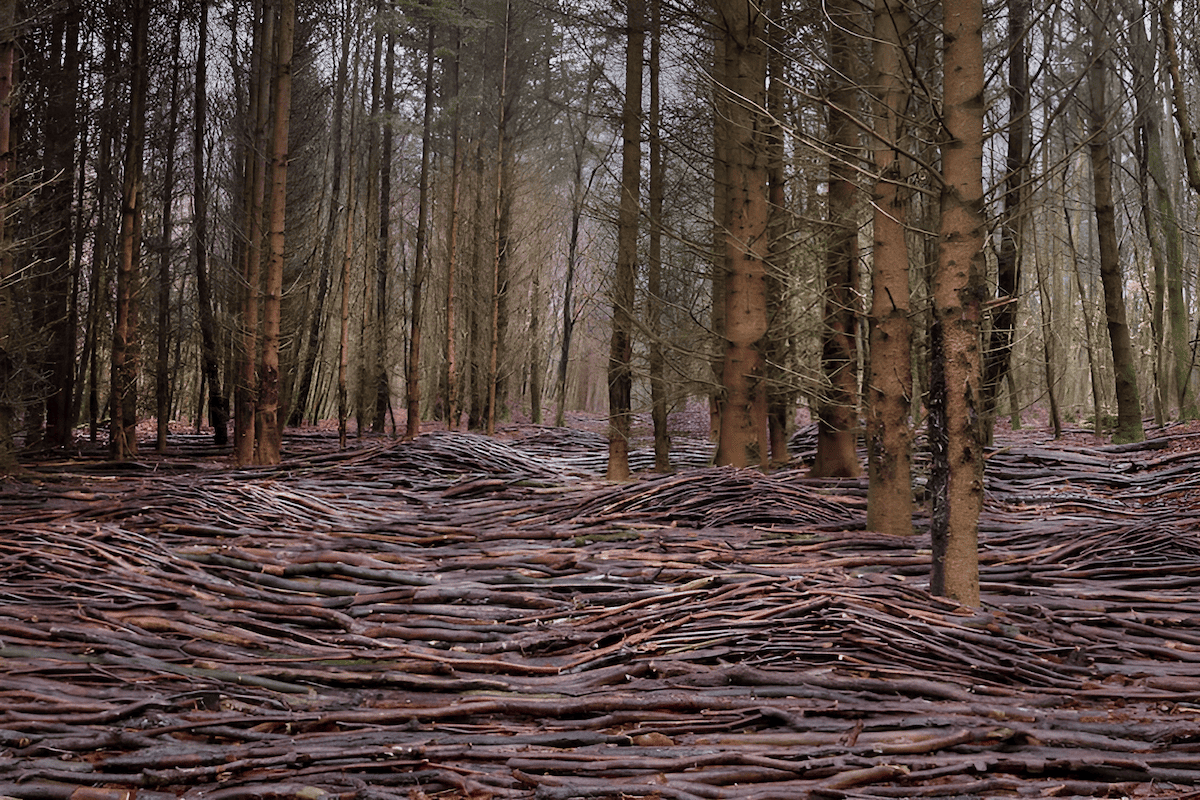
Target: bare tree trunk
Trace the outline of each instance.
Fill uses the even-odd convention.
[[[348,395],[349,333],[351,277],[353,246],[353,227],[355,207],[354,161],[351,157],[348,169],[344,223],[344,243],[341,272],[341,291],[338,374],[337,381],[337,397],[339,448],[345,449],[347,444],[349,408]],[[354,138],[353,110],[351,116],[351,143]]]
[[[509,42],[511,18],[511,0],[506,0],[505,8],[504,37],[498,106],[494,219],[494,246],[491,295],[491,336],[488,357],[486,419],[486,429],[488,436],[495,433],[497,412],[499,373],[499,356],[501,340],[501,317],[502,293],[505,289],[503,277],[506,271],[507,243],[505,217],[506,195],[506,155],[505,151]]]
[[[716,0],[724,36],[726,85],[718,90],[728,93],[729,138],[724,152],[728,165],[729,187],[725,220],[725,355],[722,374],[724,391],[720,411],[720,437],[716,457],[717,465],[766,466],[769,456],[764,340],[768,329],[768,308],[766,262],[769,254],[768,147],[765,115],[767,66],[766,17],[762,10],[739,0]]]
[[[211,287],[209,281],[207,211],[208,196],[204,160],[204,143],[206,127],[207,91],[208,0],[200,0],[200,9],[194,102],[194,122],[192,142],[193,156],[193,249],[197,283],[203,383],[207,384],[209,421],[214,430],[214,443],[224,446],[228,440],[228,416],[227,401],[221,386],[216,324]]]
[[[727,84],[726,41],[718,14],[715,27],[713,61],[713,104],[714,108],[713,133],[713,238],[711,255],[711,288],[710,323],[713,346],[711,365],[713,380],[709,395],[710,407],[710,440],[715,443],[720,441],[724,353],[726,346],[726,296],[728,277],[726,270],[726,228],[730,188],[729,161],[728,149],[732,131],[730,126],[728,105],[730,98],[723,88]]]
[[[433,98],[435,88],[433,79],[435,50],[434,23],[430,20],[426,56],[425,90],[417,223],[413,275],[411,284],[412,306],[410,313],[410,331],[406,389],[407,417],[406,438],[415,438],[420,432],[421,415],[420,406],[420,386],[419,382],[422,327],[422,295],[425,270],[425,259],[429,197],[429,176],[432,139]]]
[[[1008,0],[1008,131],[1000,244],[997,256],[997,288],[989,340],[984,359],[984,376],[981,397],[985,440],[991,441],[1001,383],[1009,371],[1017,316],[1017,309],[1023,251],[1022,228],[1029,155],[1028,49],[1027,38],[1029,0]]]
[[[940,246],[934,281],[935,324],[932,332],[934,365],[941,379],[930,391],[939,396],[940,420],[930,413],[931,439],[937,438],[945,447],[934,454],[941,459],[946,474],[933,498],[932,533],[933,555],[931,589],[971,607],[979,604],[978,549],[978,521],[983,499],[983,441],[978,419],[982,373],[980,346],[981,292],[985,268],[982,170],[984,66],[983,61],[981,0],[944,0],[944,123],[947,138],[942,147],[943,184],[941,197]]]
[[[607,479],[614,481],[628,480],[630,476],[628,457],[631,428],[632,362],[633,318],[641,189],[641,137],[640,120],[642,105],[646,8],[644,0],[629,0],[627,7],[627,31],[624,98],[622,110],[622,162],[618,216],[618,248],[613,290],[613,318],[608,370],[609,419]]]
[[[173,122],[178,118],[179,102],[179,82],[182,20],[176,20],[172,34],[172,59],[169,107],[169,125],[166,138],[163,182],[162,234],[159,249],[157,311],[158,335],[156,369],[156,452],[165,453],[170,415],[169,346],[171,340],[170,319],[171,258],[173,231],[173,198],[175,183],[175,152],[179,129]]]
[[[256,412],[261,421],[258,427],[258,460],[264,464],[278,464],[281,459],[282,420],[278,416],[280,392],[279,360],[282,288],[285,256],[287,166],[289,157],[288,142],[291,105],[292,62],[296,7],[295,0],[280,0],[276,72],[273,90],[273,130],[271,142],[271,168],[270,173],[271,195],[268,238],[270,247],[268,266],[264,285],[262,337],[263,341],[259,395]]]
[[[386,72],[383,102],[386,121],[382,133],[381,162],[379,166],[379,232],[376,259],[376,312],[375,316],[376,362],[374,414],[372,429],[375,433],[384,433],[386,413],[391,406],[387,351],[388,287],[391,268],[391,215],[392,195],[391,186],[393,135],[391,119],[395,103],[395,34],[389,30],[386,40]]]
[[[894,534],[911,534],[913,498],[911,475],[912,451],[910,412],[912,391],[911,326],[909,319],[909,260],[906,228],[908,195],[904,190],[908,170],[901,145],[910,84],[905,55],[910,24],[908,12],[898,0],[875,0],[873,77],[871,84],[878,87],[874,157],[876,169],[873,228],[874,240],[870,326],[870,365],[867,398],[866,430],[869,474],[867,528]]]
[[[449,67],[449,96],[447,100],[450,108],[452,149],[450,206],[448,210],[446,256],[446,388],[447,426],[451,431],[459,428],[462,403],[459,388],[460,384],[457,342],[458,333],[457,320],[458,263],[460,258],[458,232],[460,221],[461,190],[463,163],[463,150],[461,128],[462,111],[459,104],[462,37],[462,28],[456,24],[454,31],[454,48]]]
[[[150,10],[149,0],[137,0],[134,9],[134,21],[131,54],[132,81],[130,93],[130,121],[125,148],[120,235],[120,257],[117,279],[117,302],[111,366],[111,414],[110,455],[117,460],[129,459],[137,454],[136,424],[137,412],[138,345],[137,341],[141,214],[143,209],[142,184],[142,169],[145,134],[145,112],[148,77],[147,44]]]
[[[817,449],[812,475],[823,477],[855,477],[862,471],[855,448],[858,425],[857,344],[859,264],[858,231],[858,191],[856,183],[860,144],[859,130],[854,121],[858,111],[859,65],[854,49],[859,44],[856,0],[836,0],[828,5],[828,35],[832,88],[828,95],[829,182],[828,201],[829,231],[822,340],[822,369],[825,385],[817,407],[818,424]]]
[[[252,124],[251,141],[246,150],[244,179],[245,241],[242,270],[243,286],[239,377],[235,390],[235,414],[234,437],[235,459],[239,465],[251,464],[255,459],[256,443],[256,414],[258,383],[259,300],[261,291],[261,264],[263,241],[263,210],[266,182],[266,167],[260,154],[265,148],[271,80],[269,67],[275,32],[274,16],[265,0],[258,3],[250,93],[249,113]]]
[[[1090,151],[1094,188],[1094,200],[1100,255],[1100,269],[1104,290],[1107,324],[1113,357],[1118,411],[1117,427],[1113,437],[1114,442],[1136,442],[1145,439],[1137,381],[1136,365],[1124,301],[1112,189],[1112,159],[1107,122],[1106,84],[1109,54],[1106,41],[1107,18],[1107,3],[1101,3],[1094,16],[1091,28],[1093,53],[1088,75]]]
[[[1039,297],[1039,308],[1042,324],[1043,366],[1051,426],[1056,439],[1062,435],[1062,425],[1057,393],[1057,384],[1054,368],[1054,351],[1053,344],[1055,327],[1054,322],[1053,305],[1050,298],[1050,291],[1042,259],[1036,251],[1034,256]]]
[[[647,270],[647,325],[649,332],[649,370],[654,438],[655,470],[659,472],[670,472],[670,437],[668,429],[668,402],[663,345],[662,314],[662,221],[665,168],[662,153],[661,122],[660,60],[662,27],[661,20],[661,0],[651,0],[650,13],[649,100],[650,104],[649,165],[649,232]]]
[[[9,474],[16,466],[16,452],[12,428],[15,412],[12,382],[14,365],[11,353],[13,297],[11,282],[14,267],[11,244],[13,237],[8,219],[12,197],[11,184],[14,178],[14,164],[12,126],[12,112],[16,57],[16,0],[0,0],[0,474]]]
[[[792,211],[786,204],[785,106],[784,102],[785,62],[782,0],[771,0],[769,7],[770,20],[767,31],[769,80],[767,97],[768,127],[768,190],[769,200],[767,285],[769,309],[768,337],[766,342],[768,386],[767,395],[770,463],[782,465],[789,461],[788,441],[794,417],[795,396],[786,372],[792,353],[785,286],[790,267]]]

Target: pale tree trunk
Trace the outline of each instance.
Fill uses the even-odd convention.
[[[150,0],[136,0],[131,57],[130,121],[125,148],[116,308],[111,366],[111,420],[110,455],[118,461],[137,455],[136,433],[138,361],[138,302],[141,218],[143,207],[142,165],[145,134],[145,112],[148,77],[147,44],[150,9]]]
[[[1090,151],[1094,189],[1094,203],[1099,244],[1101,279],[1104,287],[1105,311],[1114,366],[1118,414],[1117,427],[1113,437],[1114,442],[1135,442],[1144,440],[1144,433],[1134,354],[1124,301],[1112,188],[1112,159],[1107,120],[1106,84],[1110,54],[1107,43],[1107,3],[1100,3],[1091,22],[1092,54],[1088,77]]]
[[[646,22],[646,0],[629,0],[627,7],[627,33],[625,71],[625,92],[622,110],[622,162],[618,216],[618,243],[616,267],[613,285],[613,316],[608,371],[609,420],[607,478],[614,481],[627,480],[630,476],[628,458],[631,421],[633,311],[635,299],[635,284],[641,189],[641,134],[640,125]]]
[[[462,33],[461,25],[454,28],[454,48],[449,69],[449,96],[447,101],[450,107],[452,149],[450,207],[448,211],[446,255],[446,383],[447,425],[450,430],[457,430],[460,424],[461,406],[457,341],[457,291],[459,252],[458,230],[459,226],[463,161],[461,126],[462,111],[459,104]]]
[[[1073,267],[1074,281],[1079,298],[1085,329],[1085,342],[1089,371],[1090,384],[1093,402],[1093,431],[1098,434],[1102,431],[1101,421],[1103,404],[1100,378],[1095,349],[1093,334],[1095,327],[1092,316],[1090,300],[1087,295],[1077,250],[1074,228],[1066,202],[1067,195],[1064,191],[1060,193],[1063,203],[1063,212],[1068,258]]]
[[[209,421],[214,430],[214,444],[225,445],[228,441],[228,411],[221,383],[217,338],[217,330],[208,268],[207,185],[204,160],[207,102],[207,82],[208,0],[200,0],[194,100],[194,121],[192,141],[193,175],[193,258],[196,271],[203,382],[207,385]]]
[[[668,428],[668,405],[662,323],[662,219],[664,184],[664,166],[662,152],[661,129],[660,57],[661,47],[661,0],[651,0],[650,13],[649,99],[650,103],[649,166],[649,235],[647,259],[647,324],[650,338],[648,363],[651,388],[652,418],[654,438],[655,469],[659,472],[670,472],[670,440]]]
[[[857,335],[859,269],[857,168],[861,143],[857,125],[860,69],[855,48],[860,44],[857,2],[853,0],[834,0],[828,4],[828,32],[832,89],[828,93],[829,186],[828,191],[829,226],[821,358],[824,387],[817,406],[818,428],[816,456],[811,475],[821,477],[855,477],[862,471],[856,450],[858,422],[857,395]]]
[[[170,317],[171,262],[173,230],[173,198],[175,183],[175,153],[178,131],[174,121],[178,118],[181,35],[182,21],[177,19],[172,32],[172,59],[169,107],[169,124],[165,146],[164,175],[161,242],[159,248],[157,311],[158,335],[156,369],[156,451],[163,454],[166,450],[170,412],[169,345],[171,340]]]
[[[765,466],[770,455],[763,341],[769,327],[766,264],[769,253],[768,227],[770,216],[768,197],[768,125],[765,113],[767,65],[766,16],[759,8],[740,0],[715,0],[724,42],[726,84],[717,90],[726,94],[729,136],[723,152],[727,160],[728,186],[725,214],[725,353],[722,371],[723,393],[720,406],[720,434],[715,463],[743,467],[753,465]]]
[[[266,167],[260,154],[265,149],[271,79],[269,69],[275,29],[274,16],[263,1],[258,7],[254,41],[253,68],[250,84],[249,116],[252,126],[250,145],[246,148],[244,174],[245,245],[242,251],[242,309],[239,375],[235,390],[234,452],[238,465],[251,464],[255,459],[255,428],[258,382],[259,303],[261,290],[261,264],[263,241],[263,210],[266,181]]]
[[[434,25],[430,20],[426,56],[425,89],[417,224],[413,274],[411,285],[412,307],[410,311],[410,330],[406,388],[407,419],[406,424],[406,438],[414,438],[419,435],[421,418],[419,381],[422,328],[422,295],[425,271],[425,259],[429,197],[429,177],[432,142],[433,99],[434,87],[433,74],[435,34]]]
[[[935,318],[931,345],[934,371],[939,379],[930,390],[939,400],[939,413],[930,412],[930,437],[945,474],[934,492],[931,528],[933,552],[931,590],[972,607],[979,604],[978,547],[978,522],[983,500],[983,441],[978,418],[982,372],[980,345],[981,291],[985,274],[982,166],[984,73],[981,0],[944,0],[944,142],[942,148],[943,183],[941,197],[940,244],[933,286]]]
[[[997,255],[997,287],[988,346],[985,353],[982,404],[984,435],[990,441],[996,416],[1000,388],[1009,371],[1014,340],[1023,249],[1022,232],[1029,153],[1028,50],[1027,39],[1029,0],[1008,0],[1008,130],[1000,246]]]
[[[11,279],[14,269],[12,253],[12,229],[8,222],[14,166],[12,131],[12,100],[16,58],[16,0],[0,0],[0,474],[7,474],[16,467],[16,450],[13,438],[12,426],[14,415],[13,399],[10,395],[14,366],[10,352],[11,347],[13,299]]]
[[[264,284],[262,320],[262,352],[260,386],[256,412],[260,421],[258,425],[258,461],[264,464],[278,464],[281,459],[281,444],[282,422],[279,418],[280,384],[279,360],[282,288],[285,256],[286,202],[289,127],[291,106],[292,57],[296,7],[295,0],[280,0],[276,73],[273,91],[273,129],[271,143],[271,168],[270,173],[271,195],[268,238],[269,244],[269,259]]]
[[[905,55],[910,24],[907,9],[897,0],[876,0],[874,23],[874,78],[870,83],[877,88],[874,159],[878,174],[875,185],[873,229],[874,239],[870,325],[870,364],[867,394],[866,435],[868,450],[868,529],[895,534],[912,534],[913,497],[911,477],[912,439],[910,420],[912,381],[908,253],[906,235],[907,192],[903,191],[908,171],[901,146],[910,84]]]
[[[1041,255],[1035,251],[1034,257],[1039,298],[1039,308],[1042,324],[1043,367],[1046,385],[1046,395],[1049,407],[1049,415],[1054,438],[1059,438],[1062,433],[1062,425],[1058,399],[1054,363],[1054,313],[1046,272]],[[1084,306],[1086,320],[1086,302]]]

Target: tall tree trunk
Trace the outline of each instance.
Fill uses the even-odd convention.
[[[1022,256],[1022,224],[1029,155],[1028,48],[1027,37],[1029,0],[1008,0],[1008,129],[1000,244],[997,259],[997,286],[990,334],[984,360],[984,375],[981,399],[985,440],[991,440],[1001,386],[1009,370],[1015,331]]]
[[[173,122],[178,118],[179,104],[179,81],[181,49],[181,20],[176,20],[172,34],[172,61],[169,96],[169,124],[166,138],[163,180],[162,223],[161,241],[159,247],[157,314],[158,337],[156,359],[156,451],[163,454],[166,450],[170,414],[169,345],[171,341],[170,321],[171,257],[174,220],[173,215],[173,199],[175,183],[175,152],[179,129]]]
[[[376,434],[384,431],[386,415],[391,406],[387,351],[388,279],[391,267],[391,214],[392,198],[391,185],[393,134],[391,119],[395,102],[395,33],[388,31],[385,52],[386,60],[383,103],[386,122],[383,127],[379,177],[379,197],[378,212],[379,232],[376,256],[376,311],[375,315],[376,361],[374,415],[371,428]]]
[[[286,201],[289,127],[291,104],[292,62],[296,7],[295,0],[280,0],[275,80],[273,90],[270,185],[271,189],[268,238],[269,244],[269,259],[265,277],[262,317],[262,352],[260,384],[257,406],[258,460],[264,464],[278,464],[281,459],[281,443],[282,423],[278,416],[280,397],[280,335],[283,276],[286,253]]]
[[[11,387],[15,369],[11,352],[13,324],[12,315],[14,302],[11,279],[14,269],[11,244],[13,237],[8,219],[12,197],[11,186],[14,176],[14,164],[12,130],[13,89],[16,72],[16,0],[0,0],[0,474],[10,473],[16,466],[16,450],[12,430],[15,413],[15,405]]]
[[[214,444],[225,445],[228,441],[228,408],[220,377],[220,363],[212,291],[209,281],[207,211],[208,195],[204,159],[207,105],[207,80],[208,0],[200,0],[200,8],[194,101],[194,122],[192,143],[193,171],[193,249],[197,283],[203,383],[207,386],[209,422],[214,431]]]
[[[450,206],[448,210],[446,256],[446,388],[447,425],[450,430],[457,430],[460,424],[461,400],[457,342],[458,284],[458,263],[460,258],[458,232],[460,221],[461,190],[463,163],[463,148],[461,128],[462,111],[460,107],[460,71],[462,40],[462,28],[456,24],[454,31],[454,46],[448,70],[449,84],[449,95],[447,102],[450,108],[452,149]]]
[[[943,183],[941,197],[940,245],[933,285],[935,313],[932,355],[940,381],[929,390],[938,396],[939,416],[930,413],[930,437],[945,446],[935,451],[945,475],[934,495],[931,533],[933,550],[931,589],[971,607],[979,604],[978,549],[978,521],[983,499],[983,442],[979,422],[982,361],[980,350],[981,293],[985,271],[982,168],[984,68],[982,37],[982,0],[944,0],[944,142],[942,148]]]
[[[769,454],[764,348],[768,325],[768,308],[766,262],[769,253],[768,226],[770,215],[768,196],[768,125],[765,113],[767,65],[766,17],[762,10],[741,0],[717,0],[716,5],[724,34],[725,84],[730,135],[724,153],[728,161],[729,188],[725,218],[725,328],[726,346],[722,374],[723,394],[720,411],[720,436],[716,456],[717,465],[766,466]]]
[[[506,0],[503,36],[502,63],[498,96],[496,146],[496,174],[493,225],[493,255],[490,315],[491,319],[491,333],[488,351],[486,397],[486,431],[489,436],[496,432],[497,407],[504,399],[500,387],[499,360],[503,336],[502,327],[505,322],[505,300],[508,251],[508,219],[509,194],[507,167],[508,155],[506,151],[509,53],[511,29],[511,0]]]
[[[1085,342],[1089,371],[1090,383],[1093,402],[1093,416],[1094,432],[1098,434],[1102,431],[1101,421],[1103,408],[1100,377],[1093,340],[1093,332],[1095,328],[1092,318],[1090,301],[1085,290],[1082,273],[1075,243],[1074,230],[1069,211],[1065,204],[1066,192],[1061,195],[1064,200],[1064,216],[1067,239],[1069,263],[1073,265],[1074,280],[1078,295],[1085,328]]]
[[[1104,289],[1105,310],[1114,366],[1118,412],[1117,427],[1113,437],[1114,442],[1135,442],[1144,440],[1144,433],[1134,354],[1124,301],[1112,188],[1112,159],[1107,120],[1108,111],[1106,93],[1109,52],[1106,34],[1108,21],[1107,4],[1102,2],[1096,10],[1091,26],[1092,58],[1088,74],[1090,152],[1094,187],[1094,203],[1099,243],[1101,277]]]
[[[344,245],[341,263],[340,300],[339,351],[337,381],[337,401],[339,448],[344,450],[347,445],[349,406],[348,384],[351,272],[353,249],[353,227],[355,207],[354,161],[351,157],[348,169],[344,222]],[[350,140],[354,139],[354,114],[352,110]]]
[[[812,474],[821,477],[855,477],[862,471],[856,451],[858,420],[857,397],[857,335],[859,270],[857,177],[860,143],[859,130],[854,121],[858,111],[860,69],[855,49],[859,44],[856,0],[835,0],[828,5],[828,32],[832,89],[828,92],[829,187],[828,194],[829,233],[822,340],[822,369],[825,386],[817,408],[818,423],[817,448]]]
[[[713,219],[710,281],[711,285],[710,323],[713,347],[710,360],[712,374],[712,383],[709,395],[709,433],[711,442],[720,442],[723,372],[726,343],[726,296],[728,279],[726,258],[727,221],[730,191],[729,156],[728,150],[733,133],[729,119],[729,93],[723,90],[727,83],[726,37],[718,14],[714,23],[712,80],[713,94]]]
[[[49,210],[44,211],[49,223],[44,244],[40,306],[44,309],[43,334],[46,338],[42,369],[49,380],[48,393],[45,397],[45,440],[50,447],[65,447],[71,442],[74,419],[70,416],[73,394],[77,310],[76,295],[72,290],[72,201],[79,123],[78,105],[80,72],[80,24],[82,13],[79,0],[68,0],[55,20],[53,34],[57,48],[61,44],[61,54],[52,54],[55,84],[47,106],[48,124],[53,131],[46,144]]]
[[[608,369],[608,388],[609,410],[607,478],[613,481],[629,480],[630,474],[628,458],[631,421],[633,316],[638,255],[637,251],[641,192],[641,127],[646,11],[645,0],[629,0],[627,7],[627,31],[624,98],[622,109],[622,164],[618,212],[617,257],[613,288],[613,316]]]
[[[434,84],[435,34],[434,23],[430,20],[426,53],[425,90],[417,223],[413,275],[411,285],[412,307],[410,311],[410,330],[406,388],[407,419],[406,426],[406,438],[415,438],[420,432],[421,415],[420,406],[420,372],[422,325],[422,296],[425,271],[427,228],[427,220],[429,216],[429,177],[432,146],[432,131]]]
[[[249,118],[251,122],[250,141],[245,154],[244,179],[244,246],[242,250],[242,309],[239,376],[235,390],[235,415],[234,436],[235,458],[239,465],[254,463],[256,450],[256,414],[258,383],[259,306],[261,290],[261,266],[263,242],[263,211],[266,189],[266,166],[261,155],[266,150],[266,130],[271,89],[270,54],[274,51],[275,17],[266,0],[258,0],[256,14],[252,76],[250,80]]]
[[[785,295],[786,280],[790,271],[792,211],[787,205],[786,196],[785,105],[784,100],[785,66],[783,16],[783,0],[771,0],[769,7],[770,20],[767,33],[769,81],[767,99],[768,123],[768,186],[769,202],[767,284],[769,308],[769,330],[767,342],[768,418],[771,464],[783,464],[790,460],[788,442],[794,416],[794,395],[786,369],[791,358],[789,312]]]
[[[1188,318],[1183,289],[1184,279],[1183,249],[1172,194],[1173,183],[1168,180],[1162,137],[1163,98],[1155,78],[1157,38],[1150,42],[1142,25],[1131,25],[1130,29],[1131,43],[1131,61],[1137,87],[1135,98],[1142,151],[1139,164],[1145,191],[1154,197],[1143,203],[1143,213],[1150,228],[1161,232],[1161,238],[1155,233],[1148,238],[1151,249],[1163,251],[1155,258],[1156,274],[1160,264],[1165,268],[1161,285],[1165,288],[1167,312],[1165,320],[1160,312],[1157,317],[1164,347],[1164,361],[1168,363],[1176,394],[1175,399],[1181,421],[1195,419],[1198,413],[1196,399],[1190,382],[1191,361],[1188,337]],[[1129,3],[1130,19],[1141,19],[1141,9]],[[1160,288],[1156,280],[1155,296],[1161,313]]]
[[[650,338],[648,360],[651,394],[651,412],[654,436],[655,469],[659,472],[670,472],[670,438],[668,428],[668,395],[665,374],[665,361],[662,324],[662,254],[663,210],[665,171],[662,152],[661,125],[660,59],[662,34],[661,13],[661,0],[650,0],[650,14],[649,99],[650,105],[649,162],[649,232],[647,270],[647,324]]]
[[[910,85],[905,56],[910,25],[907,9],[897,0],[876,0],[874,23],[874,76],[870,84],[877,87],[874,156],[876,171],[873,226],[874,239],[870,325],[870,364],[867,398],[866,431],[869,479],[867,528],[893,534],[911,534],[913,498],[911,475],[912,449],[910,410],[913,390],[911,356],[912,333],[909,318],[909,260],[906,235],[908,193],[903,190],[909,169],[903,155],[904,121]]]
[[[138,351],[137,337],[138,323],[137,305],[140,257],[140,218],[143,210],[142,169],[145,134],[145,112],[148,77],[147,44],[150,10],[150,0],[137,0],[133,10],[133,36],[130,53],[132,81],[130,91],[129,124],[125,146],[120,235],[120,256],[117,278],[117,301],[111,364],[111,418],[110,451],[113,458],[120,461],[137,455],[136,423],[137,407]]]

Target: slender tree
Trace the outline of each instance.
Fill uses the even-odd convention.
[[[1094,204],[1099,246],[1101,278],[1104,290],[1105,311],[1114,367],[1118,412],[1117,427],[1112,438],[1118,442],[1135,442],[1145,439],[1134,352],[1126,311],[1116,231],[1116,218],[1112,186],[1112,154],[1108,128],[1107,77],[1109,70],[1108,62],[1112,55],[1108,47],[1109,5],[1102,0],[1094,10],[1090,30],[1092,50],[1087,79],[1088,89],[1089,141],[1094,194]]]
[[[622,161],[618,218],[617,262],[613,286],[613,316],[608,371],[609,422],[607,476],[610,481],[627,480],[630,475],[628,457],[631,426],[632,363],[633,350],[633,319],[641,190],[641,126],[646,10],[645,0],[628,0],[624,99],[622,109]]]
[[[257,424],[258,461],[265,464],[280,463],[282,423],[278,416],[280,400],[280,365],[281,305],[286,244],[286,194],[289,153],[288,140],[291,106],[293,44],[296,16],[296,0],[280,0],[273,95],[270,178],[269,239],[269,259],[265,277],[262,316],[262,351],[260,384],[256,413],[260,420]]]
[[[158,332],[155,373],[156,389],[156,452],[166,453],[171,392],[169,361],[171,280],[171,263],[174,220],[175,154],[178,129],[174,122],[178,118],[180,104],[181,38],[182,19],[172,26],[171,63],[168,110],[170,122],[166,133],[161,221],[162,226],[158,252],[157,318]]]
[[[228,415],[227,400],[222,387],[213,294],[209,274],[208,192],[204,160],[207,112],[208,0],[200,0],[195,74],[194,117],[192,144],[193,194],[193,222],[192,245],[197,284],[198,315],[201,338],[202,373],[208,390],[208,417],[214,432],[214,444],[225,445],[228,441]]]
[[[420,432],[421,415],[420,406],[420,364],[422,329],[422,296],[425,272],[426,242],[428,235],[430,164],[432,149],[432,131],[434,92],[435,30],[434,23],[430,19],[425,57],[424,105],[418,197],[418,213],[413,270],[411,285],[412,307],[410,311],[410,329],[406,387],[407,420],[406,425],[406,438],[415,438]]]
[[[117,301],[111,362],[111,402],[110,451],[114,459],[122,460],[136,456],[137,386],[139,364],[137,335],[141,220],[143,208],[143,156],[145,137],[145,113],[148,78],[147,45],[151,0],[136,0],[133,6],[133,36],[130,49],[132,82],[130,92],[129,123],[124,153],[124,171],[120,233],[120,252],[117,279]]]
[[[12,350],[13,328],[13,295],[11,281],[13,270],[12,228],[8,220],[12,195],[11,186],[14,176],[14,167],[12,131],[12,112],[16,57],[16,0],[0,0],[0,474],[7,474],[16,467],[16,458],[12,427],[15,403],[13,379],[14,367]]]

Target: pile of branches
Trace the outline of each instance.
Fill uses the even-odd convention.
[[[0,796],[23,798],[405,798],[418,796],[548,798],[906,798],[954,796],[1187,797],[1199,781],[1200,535],[1178,512],[1190,507],[1200,455],[1118,451],[1084,464],[1072,450],[1013,447],[991,457],[995,472],[981,534],[983,608],[967,609],[928,594],[929,536],[894,537],[863,531],[861,482],[831,486],[799,477],[705,468],[608,486],[530,447],[442,434],[328,457],[317,453],[282,470],[205,469],[191,473],[100,476],[60,466],[6,492],[0,514]],[[1072,471],[1072,491],[1055,492],[1042,471]]]

